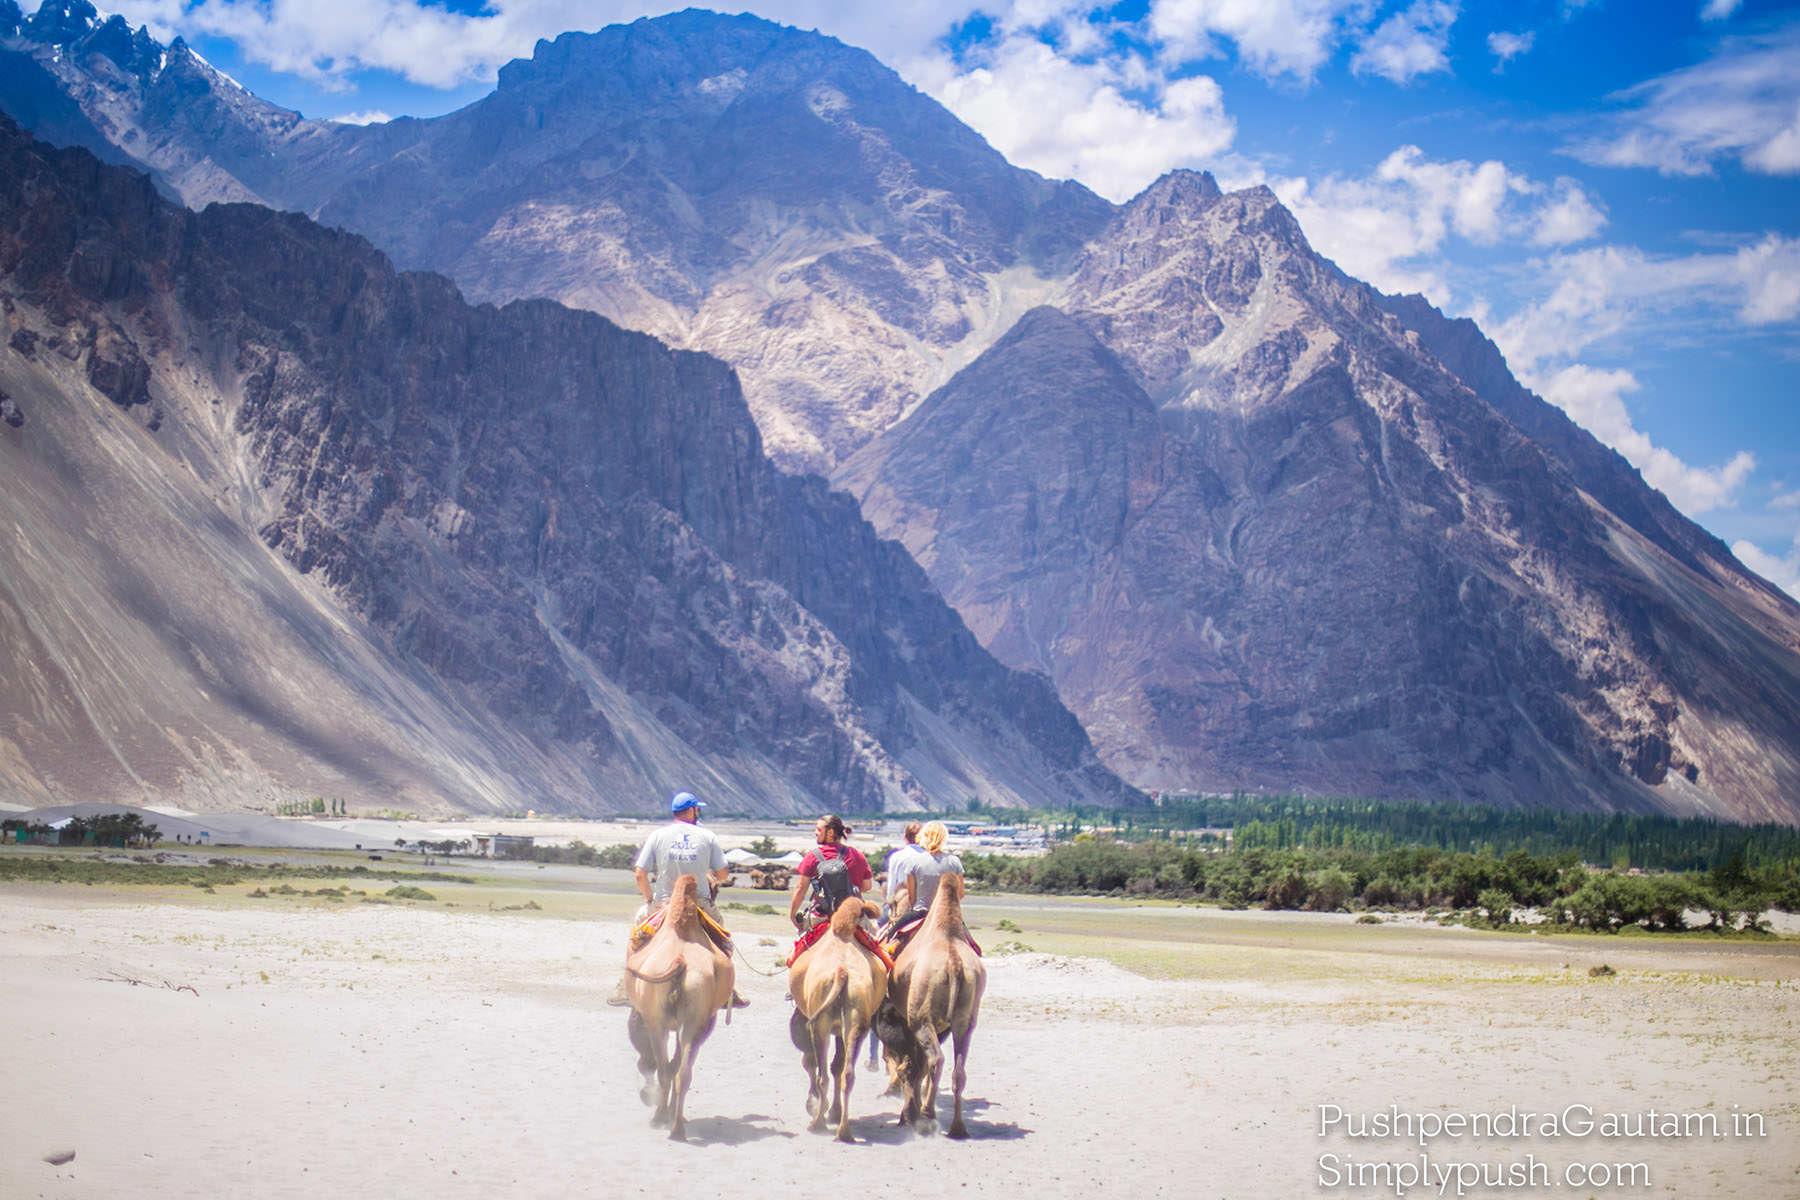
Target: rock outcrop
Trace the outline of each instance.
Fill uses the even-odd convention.
[[[256,206],[223,204],[196,215],[163,202],[143,177],[35,144],[8,123],[0,134],[0,267],[10,324],[71,351],[5,358],[6,392],[31,397],[32,425],[0,441],[9,481],[6,605],[5,775],[27,793],[113,795],[140,788],[209,797],[241,777],[268,791],[398,793],[425,807],[631,810],[683,781],[744,812],[960,805],[971,794],[1026,801],[1125,798],[1045,681],[1007,671],[986,654],[900,548],[877,538],[848,498],[771,466],[730,369],[545,300],[471,308],[444,278],[397,272],[362,239]],[[153,404],[157,421],[108,417]]]
[[[1769,588],[1733,586],[1730,558],[1704,545],[1666,505],[1640,501],[1626,521],[1574,482],[1597,474],[1596,491],[1629,489],[1565,431],[1549,450],[1520,426],[1529,418],[1555,433],[1537,398],[1515,395],[1516,421],[1476,395],[1381,307],[1381,298],[1314,255],[1286,211],[1264,189],[1223,196],[1208,178],[1178,172],[1133,201],[1079,259],[1062,312],[1039,309],[892,430],[865,446],[840,474],[875,523],[904,542],[1002,660],[1050,674],[1111,765],[1143,786],[1290,789],[1678,811],[1793,821],[1800,737],[1800,659],[1793,653],[1794,606]]]

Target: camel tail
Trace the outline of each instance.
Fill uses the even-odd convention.
[[[668,1003],[672,1006],[680,1004],[683,993],[684,976],[686,967],[685,960],[677,959],[673,966],[662,974],[653,976],[638,971],[628,966],[626,970],[629,974],[646,983],[656,984],[667,982],[672,985]]]
[[[810,1016],[815,1018],[821,1013],[831,1010],[845,993],[848,985],[848,973],[840,966],[834,973],[833,978],[828,990],[818,1006]]]

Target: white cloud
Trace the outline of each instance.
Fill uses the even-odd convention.
[[[1389,292],[1420,292],[1440,305],[1449,301],[1449,289],[1434,264],[1421,261],[1442,251],[1453,236],[1484,247],[1510,241],[1540,245],[1563,245],[1590,239],[1606,222],[1600,207],[1574,181],[1561,177],[1550,187],[1513,171],[1499,161],[1433,160],[1410,144],[1392,152],[1369,176],[1271,180],[1278,195],[1295,213],[1312,244],[1349,273]]]
[[[1220,86],[1208,76],[1194,76],[1159,85],[1154,106],[1143,104],[1124,94],[1136,81],[1113,62],[1082,62],[1066,57],[1032,35],[1009,37],[986,54],[982,65],[960,70],[945,59],[915,64],[908,74],[961,119],[973,127],[1012,162],[1053,178],[1074,178],[1115,201],[1127,200],[1173,166],[1200,166],[1229,147],[1235,134],[1234,122],[1226,115]]]
[[[1748,540],[1735,541],[1731,547],[1732,553],[1746,566],[1784,591],[1791,597],[1800,598],[1800,534],[1796,534],[1795,542],[1786,555],[1780,556],[1768,553]]]
[[[1708,0],[1701,12],[1701,19],[1710,21],[1724,19],[1733,15],[1740,8],[1742,0]]]
[[[1539,264],[1552,289],[1542,301],[1525,307],[1493,330],[1495,340],[1515,363],[1537,363],[1577,357],[1595,343],[1618,334],[1629,326],[1655,322],[1667,331],[1684,322],[1690,327],[1714,327],[1724,318],[1744,327],[1768,326],[1800,319],[1800,240],[1771,234],[1754,244],[1731,251],[1679,256],[1652,256],[1630,248],[1604,247],[1555,255]]]
[[[392,115],[380,110],[367,110],[343,114],[325,119],[336,123],[359,126],[385,123],[393,119]]]
[[[1497,31],[1488,35],[1487,46],[1496,59],[1496,72],[1502,70],[1505,64],[1515,58],[1529,52],[1535,42],[1535,33],[1530,31],[1518,34]]]
[[[1800,315],[1800,239],[1785,239],[1775,235],[1769,235],[1756,245],[1739,249],[1727,273],[1732,280],[1742,285],[1745,297],[1742,313],[1743,319],[1752,324],[1769,324],[1790,321]]]
[[[247,60],[329,86],[361,70],[379,69],[428,87],[447,88],[493,78],[499,67],[512,59],[530,56],[536,41],[572,30],[591,30],[667,11],[668,5],[636,0],[492,0],[474,16],[406,0],[113,0],[109,5],[134,24],[147,24],[159,38],[202,35],[231,39]],[[769,0],[756,6],[760,16],[802,28],[816,28],[893,63],[925,53],[938,38],[974,10],[969,0],[919,0],[903,5],[847,5],[828,0]]]
[[[1523,380],[1603,442],[1615,449],[1641,471],[1647,483],[1664,493],[1681,510],[1692,515],[1732,505],[1757,464],[1754,455],[1742,450],[1720,468],[1693,467],[1634,427],[1622,397],[1638,389],[1639,383],[1629,370],[1601,369],[1574,363],[1541,378],[1528,371]]]
[[[1388,18],[1363,43],[1351,60],[1352,71],[1358,74],[1374,74],[1404,85],[1423,75],[1449,70],[1448,45],[1450,31],[1458,15],[1457,5],[1446,0],[1417,0],[1409,8]]]
[[[1536,227],[1531,237],[1532,244],[1540,246],[1561,246],[1585,241],[1595,236],[1606,223],[1606,216],[1576,181],[1560,176],[1555,185],[1554,200],[1536,213]]]
[[[1367,8],[1366,0],[1153,0],[1146,23],[1151,35],[1174,61],[1187,61],[1222,56],[1221,38],[1232,42],[1245,66],[1267,77],[1290,77],[1308,82],[1330,56],[1340,36],[1340,20],[1358,17]]]
[[[1618,96],[1626,108],[1609,122],[1609,133],[1567,146],[1568,152],[1585,161],[1607,166],[1652,168],[1668,176],[1709,174],[1717,161],[1735,158],[1750,170],[1768,174],[1800,174],[1800,22],[1771,33],[1727,40],[1711,59],[1652,80]]]
[[[1640,386],[1635,375],[1624,368],[1598,368],[1579,360],[1608,340],[1716,327],[1723,317],[1741,327],[1763,326],[1800,319],[1800,241],[1770,235],[1755,245],[1729,251],[1657,258],[1629,248],[1603,247],[1553,256],[1541,264],[1551,286],[1547,296],[1488,328],[1516,375],[1640,469],[1648,482],[1690,516],[1735,504],[1756,465],[1754,454],[1740,450],[1720,467],[1691,466],[1635,428],[1624,399]]]

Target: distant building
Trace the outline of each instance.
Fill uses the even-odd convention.
[[[495,833],[493,834],[476,834],[471,837],[474,855],[500,858],[520,856],[528,853],[534,848],[535,840],[534,836],[526,836]]]

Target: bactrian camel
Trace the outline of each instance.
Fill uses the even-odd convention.
[[[801,1050],[809,1081],[807,1105],[812,1130],[822,1130],[828,1122],[836,1122],[836,1140],[852,1142],[849,1102],[859,1048],[886,993],[889,969],[881,957],[855,937],[859,919],[880,911],[854,896],[845,899],[834,912],[828,932],[799,956],[789,969],[789,988],[796,1007],[789,1027],[794,1044]],[[826,1092],[832,1093],[827,1111]]]
[[[903,1099],[900,1123],[912,1123],[918,1133],[933,1134],[938,1130],[935,1107],[944,1060],[942,1039],[952,1038],[954,1113],[948,1136],[959,1140],[968,1136],[962,1113],[968,1048],[986,981],[985,967],[969,940],[962,913],[963,878],[955,874],[942,878],[924,922],[896,958],[888,999],[877,1016],[878,1028],[897,1073]]]
[[[654,1106],[653,1126],[669,1125],[671,1140],[685,1140],[685,1102],[697,1050],[712,1031],[718,1012],[730,1002],[735,972],[730,958],[717,948],[700,925],[696,878],[690,874],[677,878],[661,926],[642,947],[628,955],[625,968],[627,996],[631,1006],[628,1028],[644,1079],[639,1098]],[[672,1051],[667,1044],[671,1034],[675,1038]]]

